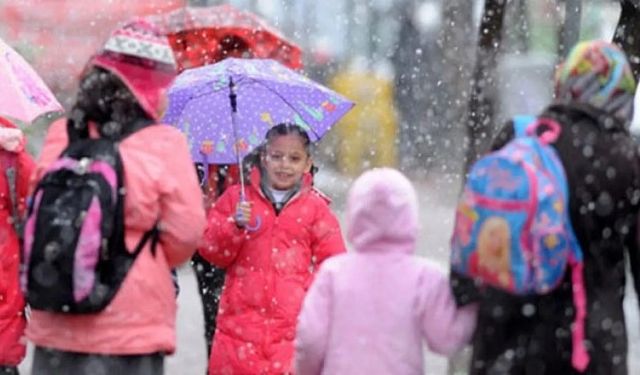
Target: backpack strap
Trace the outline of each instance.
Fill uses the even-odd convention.
[[[137,257],[144,247],[149,240],[151,240],[151,253],[155,258],[157,247],[159,240],[159,235],[160,233],[157,222],[150,230],[144,233],[144,234],[136,246],[133,252],[133,257]]]
[[[561,187],[565,206],[565,222],[567,226],[568,239],[572,252],[569,264],[571,271],[572,296],[576,311],[572,329],[572,341],[573,345],[572,356],[572,365],[581,372],[585,370],[591,360],[584,344],[585,336],[585,322],[587,311],[587,304],[583,272],[583,253],[574,231],[568,212],[569,196],[568,183],[564,169],[555,150],[551,149],[552,155],[548,153],[541,153],[545,167],[552,174],[556,184]],[[513,120],[514,133],[516,138],[526,137],[534,135],[539,126],[546,126],[551,130],[538,136],[541,142],[547,145],[554,142],[560,134],[561,128],[557,122],[551,119],[524,115],[526,116],[515,116]]]
[[[513,117],[513,123],[515,138],[519,138],[527,136],[527,130],[528,126],[536,121],[536,117],[531,115],[517,115]]]

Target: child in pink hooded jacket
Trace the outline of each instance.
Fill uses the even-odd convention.
[[[469,341],[475,329],[476,309],[473,305],[457,309],[446,277],[441,271],[414,255],[418,229],[418,211],[416,194],[410,182],[397,170],[383,168],[367,172],[357,179],[349,193],[347,204],[347,236],[355,251],[328,259],[322,266],[305,299],[297,326],[295,366],[297,375],[338,374],[423,374],[423,340],[431,351],[448,356],[459,350]]]

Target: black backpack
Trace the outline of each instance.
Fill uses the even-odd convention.
[[[132,253],[127,250],[125,240],[124,200],[126,195],[123,183],[123,164],[118,149],[119,142],[136,131],[148,126],[151,122],[140,122],[132,125],[127,133],[116,137],[89,138],[87,132],[78,133],[71,119],[68,123],[69,145],[43,175],[32,196],[24,231],[24,245],[21,274],[21,285],[31,309],[74,314],[96,313],[104,309],[111,302],[136,258],[148,241],[152,241],[151,251],[154,256],[159,233],[156,226],[147,231]]]

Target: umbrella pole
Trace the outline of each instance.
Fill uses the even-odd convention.
[[[233,77],[229,77],[229,88],[230,92],[229,95],[232,112],[231,110],[231,114],[232,125],[234,140],[234,147],[236,155],[239,172],[241,188],[241,201],[244,201],[245,197],[245,184],[243,171],[240,154],[238,147],[237,123],[236,119],[237,113],[237,102],[236,87],[233,81]]]

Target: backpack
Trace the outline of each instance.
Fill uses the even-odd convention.
[[[156,225],[146,232],[133,251],[128,251],[125,242],[125,224],[124,209],[125,189],[123,185],[123,163],[118,149],[119,141],[150,124],[141,122],[131,127],[130,131],[118,138],[78,136],[73,129],[73,121],[68,121],[69,144],[58,159],[45,171],[32,196],[24,231],[24,245],[21,274],[21,285],[28,303],[32,309],[61,313],[78,314],[96,313],[102,310],[110,303],[135,260],[148,241],[152,240],[151,252],[154,257],[158,234]]]
[[[583,345],[586,310],[586,298],[582,271],[583,261],[582,251],[572,228],[568,211],[568,186],[563,167],[554,148],[549,145],[557,139],[562,128],[554,120],[529,116],[517,116],[514,120],[515,138],[502,148],[479,159],[471,168],[456,213],[454,232],[451,243],[451,268],[458,273],[474,279],[478,284],[490,286],[515,295],[542,295],[554,290],[564,279],[567,268],[572,270],[573,301],[576,307],[576,323],[573,328],[574,350],[572,360],[576,368],[586,367],[588,357]]]

